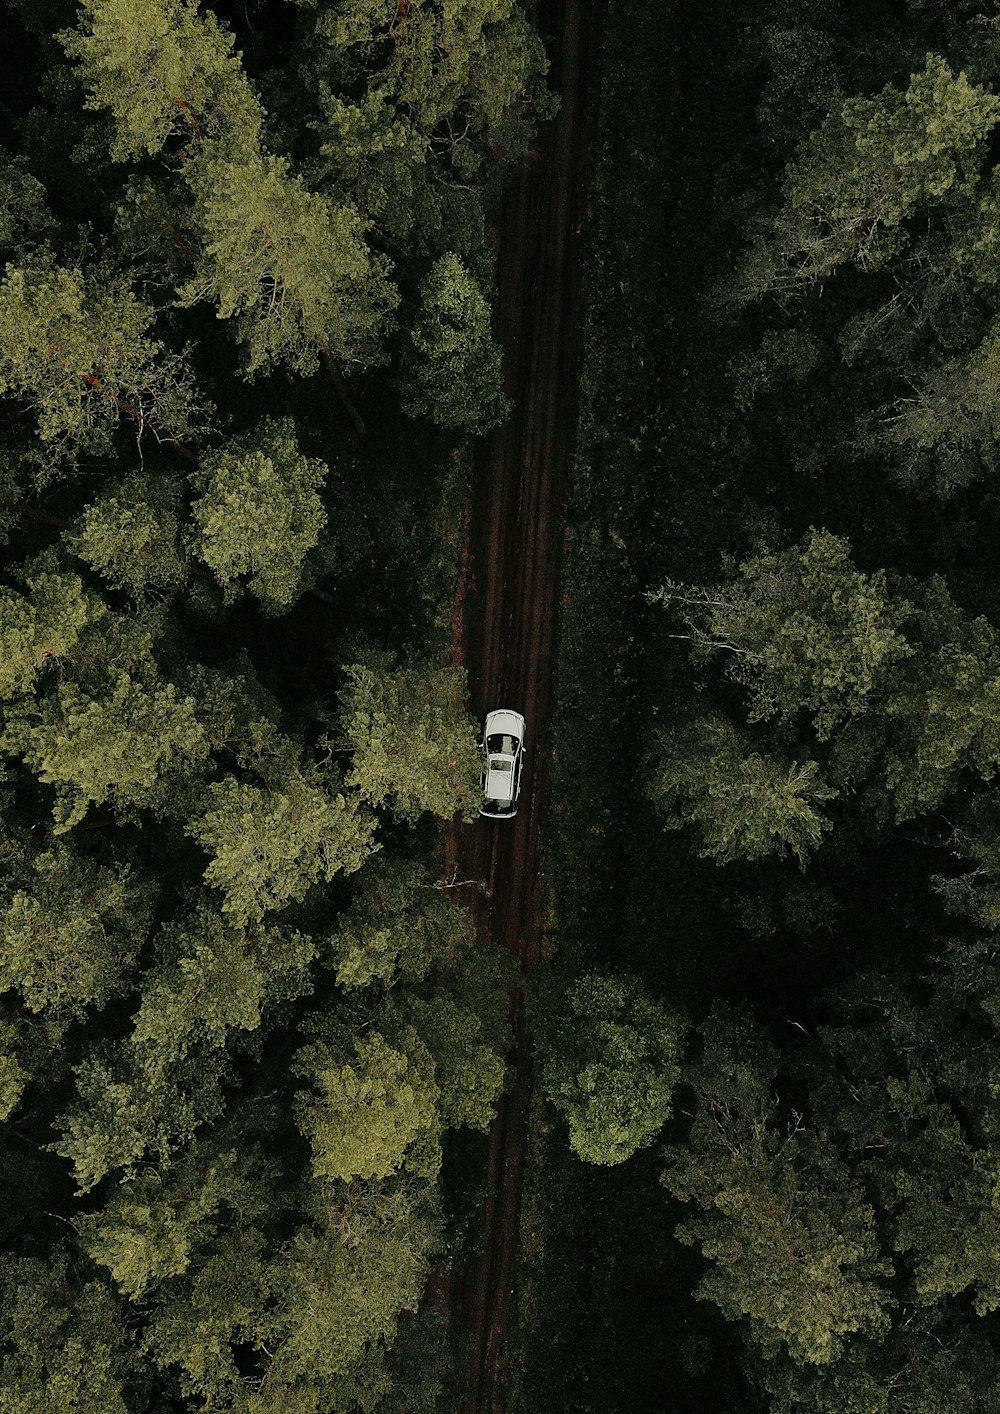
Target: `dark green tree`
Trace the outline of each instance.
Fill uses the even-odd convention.
[[[471,820],[480,799],[480,760],[475,722],[465,709],[467,686],[465,670],[428,665],[394,666],[391,654],[371,653],[345,667],[346,684],[341,691],[340,746],[352,752],[352,763],[344,779],[364,800],[376,807],[386,806],[401,819],[414,821],[426,811],[446,820],[458,813]]]
[[[501,349],[491,336],[489,307],[475,281],[456,255],[450,252],[436,262],[420,286],[420,308],[409,332],[409,348],[403,364],[402,407],[411,416],[425,416],[441,426],[484,432],[506,419],[512,405],[502,390]]]
[[[654,1141],[670,1115],[674,1090],[680,1071],[679,1060],[684,1028],[681,1018],[651,997],[639,979],[629,975],[588,973],[572,982],[564,995],[539,1008],[537,1022],[542,1084],[545,1094],[568,1120],[570,1145],[579,1158],[591,1163],[610,1165],[621,1163]]]

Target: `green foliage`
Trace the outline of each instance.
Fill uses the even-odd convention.
[[[947,1322],[929,1322],[916,1312],[905,1327],[882,1345],[868,1341],[860,1342],[831,1366],[804,1368],[787,1362],[771,1361],[759,1363],[760,1381],[771,1398],[770,1408],[777,1414],[798,1414],[798,1410],[819,1414],[929,1414],[946,1409],[952,1414],[974,1414],[990,1405],[1000,1392],[1000,1362],[989,1341],[977,1328],[952,1319]]]
[[[421,865],[379,854],[362,868],[359,890],[329,940],[337,964],[336,981],[347,990],[366,987],[378,982],[389,988],[399,980],[416,981],[424,978],[433,967],[456,962],[472,946],[475,936],[471,914],[451,900],[443,889],[436,886]]]
[[[425,141],[439,147],[449,163],[466,179],[477,171],[489,144],[523,142],[533,118],[552,113],[539,82],[548,65],[540,41],[527,29],[522,12],[509,0],[475,0],[439,6],[428,0],[411,0],[403,26],[390,5],[373,0],[347,8],[299,0],[302,5],[317,9],[316,33],[329,47],[339,69],[367,75],[368,91],[401,114]]]
[[[413,416],[426,416],[439,425],[483,432],[505,420],[512,405],[502,390],[501,351],[491,335],[489,307],[476,283],[455,254],[442,255],[420,285],[420,310],[409,331],[410,351],[403,368],[402,403],[404,411]]]
[[[18,1034],[16,1027],[6,1022],[0,1021],[0,1121],[8,1119],[19,1103],[30,1076],[19,1059],[17,1042]]]
[[[0,1113],[6,1138],[1,1158],[0,1407],[4,1414],[105,1414],[198,1407],[227,1414],[354,1414],[397,1401],[388,1353],[401,1311],[416,1309],[443,1238],[437,1187],[445,1128],[488,1125],[505,1073],[507,993],[493,950],[474,952],[474,922],[431,867],[427,816],[475,812],[479,761],[461,673],[429,664],[451,595],[462,465],[453,437],[408,438],[397,386],[406,342],[409,378],[420,384],[415,343],[395,328],[397,266],[410,293],[443,252],[453,252],[463,346],[445,371],[468,380],[467,410],[496,401],[497,351],[489,339],[485,196],[541,111],[542,45],[510,0],[380,11],[360,6],[291,18],[279,3],[222,10],[193,0],[11,0],[4,18],[11,70],[0,171],[0,536],[8,550],[0,592],[0,993]],[[374,636],[413,658],[364,660],[371,678],[353,677],[351,781],[333,765],[340,744],[328,741],[331,653]],[[364,365],[356,443],[344,443],[344,376]],[[374,801],[396,813],[376,851]],[[202,446],[210,398],[219,405],[218,436]],[[339,51],[327,41],[330,19],[354,31]],[[322,362],[339,394],[311,377]]]
[[[497,1102],[503,1089],[506,1072],[505,1061],[487,1041],[481,1019],[474,1011],[443,994],[426,999],[414,998],[402,1009],[402,1016],[409,1021],[431,1055],[438,1092],[438,1105],[441,1121],[445,1127],[466,1126],[487,1132],[495,1115]]]
[[[284,159],[256,152],[237,161],[213,157],[197,169],[195,186],[203,244],[195,276],[178,291],[182,305],[207,300],[217,303],[219,319],[236,318],[239,336],[246,346],[248,375],[282,365],[302,375],[314,371],[322,354],[364,363],[375,361],[398,297],[388,279],[388,262],[365,245],[365,224],[356,210],[310,190]]]
[[[223,889],[222,911],[238,922],[256,920],[294,900],[301,900],[314,883],[357,870],[373,848],[374,820],[361,809],[356,796],[333,792],[318,774],[291,770],[274,789],[241,782],[231,776],[208,787],[209,809],[185,828],[212,856],[204,875],[209,884]]]
[[[196,480],[202,494],[193,502],[192,515],[197,531],[193,549],[215,573],[229,594],[244,575],[267,612],[277,613],[288,607],[300,590],[304,557],[315,547],[327,518],[319,494],[328,472],[324,462],[300,454],[292,419],[263,422],[248,438],[231,440],[226,446],[203,457]]]
[[[107,268],[62,268],[47,255],[39,255],[18,265],[8,264],[0,288],[0,392],[24,401],[36,415],[39,440],[52,455],[73,457],[83,453],[108,453],[123,414],[138,442],[148,430],[156,438],[180,439],[198,430],[204,415],[183,357],[166,349],[150,332],[156,312],[133,294],[127,278]]]
[[[145,475],[130,476],[112,487],[85,508],[78,530],[68,537],[72,550],[103,577],[110,587],[128,589],[138,597],[150,590],[175,588],[184,578],[187,571],[179,549],[179,494],[169,481]]]
[[[788,295],[827,278],[847,262],[869,271],[883,267],[906,245],[906,222],[919,210],[966,194],[976,185],[984,153],[984,140],[1000,115],[1000,99],[950,69],[941,56],[928,54],[924,70],[913,75],[905,92],[889,85],[874,98],[852,98],[824,122],[788,170],[784,206],[765,232],[742,277],[744,299],[768,293]]]
[[[475,722],[463,707],[468,692],[465,671],[454,667],[408,666],[393,668],[390,655],[374,653],[345,667],[346,685],[341,691],[341,746],[353,752],[352,764],[344,780],[374,807],[386,806],[401,819],[414,821],[426,811],[446,820],[459,812],[465,820],[473,818],[480,799],[480,763]]]
[[[887,764],[887,782],[893,796],[898,820],[908,818],[923,810],[933,809],[955,787],[961,770],[971,768],[988,781],[1000,766],[1000,644],[996,632],[984,617],[970,618],[955,603],[942,580],[934,578],[913,595],[918,605],[917,628],[921,647],[912,672],[892,684],[885,712],[898,737]]]
[[[5,698],[30,691],[36,676],[45,666],[58,664],[76,645],[80,632],[89,619],[88,607],[81,582],[77,576],[56,574],[41,569],[30,573],[27,579],[28,595],[5,589],[0,591],[0,694]]]
[[[313,1170],[318,1178],[385,1178],[403,1166],[415,1173],[432,1179],[440,1166],[438,1096],[430,1054],[411,1029],[403,1029],[396,1047],[377,1031],[371,1031],[355,1040],[352,1055],[338,1054],[338,1049],[320,1041],[312,1044],[299,1053],[297,1068],[313,1080],[314,1093],[300,1093],[296,1099],[296,1114],[300,1129],[311,1141]]]
[[[766,756],[752,749],[749,738],[735,729],[724,717],[715,714],[684,727],[658,734],[650,756],[651,768],[648,795],[668,829],[696,825],[702,840],[700,853],[722,864],[741,858],[755,861],[773,853],[794,855],[802,867],[808,854],[817,847],[830,824],[820,808],[838,794],[823,781],[816,761],[799,762],[771,754]]]
[[[547,1098],[567,1117],[571,1149],[586,1162],[605,1165],[619,1164],[654,1141],[670,1115],[674,1089],[680,1072],[679,1059],[684,1027],[679,1017],[651,997],[638,978],[625,974],[588,973],[573,982],[560,1000],[539,1012],[538,1045],[542,1060],[542,1085]]]
[[[67,680],[30,715],[11,716],[0,743],[8,751],[20,754],[41,781],[56,787],[54,832],[63,833],[82,821],[91,804],[109,803],[116,809],[140,808],[163,809],[168,804],[169,773],[189,770],[205,758],[209,749],[191,697],[182,697],[171,683],[149,689],[126,673],[119,675],[107,696],[94,697]]]
[[[35,857],[30,892],[18,890],[0,916],[0,989],[14,988],[21,994],[28,1009],[62,1019],[82,1016],[88,1004],[99,1007],[131,985],[131,973],[148,921],[148,905],[126,867],[115,871],[95,865],[62,844]]]
[[[128,1414],[126,1383],[135,1366],[135,1357],[110,1291],[98,1280],[81,1285],[64,1256],[59,1257],[50,1265],[36,1259],[19,1259],[5,1264],[0,1279],[0,1348],[4,1353],[0,1365],[0,1411],[4,1414],[59,1414],[71,1410],[76,1414]]]
[[[235,1154],[225,1153],[212,1160],[210,1155],[195,1144],[176,1165],[164,1172],[144,1171],[118,1189],[113,1199],[100,1211],[77,1219],[77,1228],[87,1253],[110,1271],[120,1291],[132,1300],[141,1300],[150,1286],[187,1271],[194,1251],[214,1236],[221,1207],[228,1205],[238,1210],[244,1219],[259,1215],[261,1204],[238,1171]]]
[[[12,157],[9,153],[0,151],[0,252],[30,247],[34,238],[48,231],[54,223],[48,209],[44,186],[33,176],[23,158]]]
[[[191,1051],[180,1063],[166,1066],[158,1055],[151,1056],[152,1064],[142,1064],[142,1059],[122,1046],[113,1054],[88,1055],[76,1069],[78,1100],[56,1123],[62,1137],[50,1147],[71,1161],[80,1194],[87,1193],[109,1174],[120,1168],[130,1180],[148,1157],[162,1165],[190,1141],[200,1126],[218,1118],[224,1107],[221,1084],[227,1069],[226,1060],[210,1050]]]
[[[900,632],[911,612],[911,605],[889,593],[884,570],[868,576],[853,568],[848,542],[827,532],[812,530],[799,545],[783,552],[759,554],[740,565],[738,575],[727,585],[701,591],[668,584],[650,596],[651,601],[681,605],[697,654],[705,658],[714,653],[726,654],[726,672],[749,692],[752,722],[810,712],[818,738],[824,741],[840,721],[864,711],[871,693],[912,650]]]
[[[716,1303],[729,1319],[747,1318],[755,1340],[770,1354],[784,1345],[793,1359],[804,1364],[826,1364],[840,1355],[845,1337],[857,1331],[877,1333],[884,1329],[890,1298],[884,1282],[892,1266],[879,1256],[873,1212],[854,1177],[825,1136],[782,1122],[771,1088],[775,1057],[758,1031],[730,1008],[717,1004],[703,1029],[703,1055],[684,1076],[699,1100],[688,1142],[669,1147],[664,1182],[676,1198],[695,1204],[699,1212],[677,1230],[681,1241],[699,1247],[714,1264],[698,1285],[697,1295]]]
[[[391,1338],[400,1310],[415,1308],[423,1287],[426,1264],[436,1233],[435,1215],[423,1191],[407,1185],[356,1184],[331,1186],[317,1194],[315,1223],[301,1226],[273,1258],[264,1251],[259,1232],[243,1226],[223,1235],[213,1251],[191,1271],[158,1293],[146,1345],[161,1367],[179,1367],[183,1391],[215,1406],[262,1414],[291,1409],[307,1414],[328,1410],[347,1411],[383,1388],[379,1346]],[[255,1351],[257,1392],[250,1396],[244,1374],[247,1349]]]
[[[80,8],[81,30],[65,31],[58,36],[69,57],[79,62],[79,71],[89,90],[87,107],[112,110],[116,133],[111,153],[117,161],[159,152],[172,136],[194,141],[213,139],[238,150],[257,141],[262,114],[233,51],[233,41],[210,11],[200,12],[195,0],[84,0]]]
[[[148,1068],[158,1069],[183,1058],[199,1044],[223,1048],[231,1030],[254,1031],[260,1026],[265,1004],[289,1000],[310,990],[309,967],[317,949],[311,939],[297,932],[253,924],[238,929],[205,904],[189,919],[179,919],[165,927],[159,941],[165,959],[144,978],[142,1001],[136,1014],[132,1040]]]

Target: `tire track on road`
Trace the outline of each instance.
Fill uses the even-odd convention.
[[[604,0],[546,0],[537,19],[540,31],[551,36],[552,83],[561,98],[560,115],[539,135],[536,159],[522,166],[497,219],[498,336],[504,349],[507,388],[516,401],[512,417],[476,448],[469,527],[455,614],[456,655],[468,669],[474,709],[481,718],[490,708],[510,706],[526,714],[528,750],[521,806],[513,821],[455,825],[448,833],[448,855],[460,878],[489,880],[490,894],[467,887],[464,899],[474,913],[480,936],[513,952],[526,976],[541,956],[545,901],[541,867],[547,804],[567,485],[575,433],[580,346],[580,293],[583,232],[588,210],[589,159],[597,92],[597,62]],[[454,1344],[468,1355],[460,1367],[457,1409],[463,1414],[501,1414],[506,1409],[509,1378],[509,1341],[532,1072],[523,986],[516,986],[511,997],[513,1083],[490,1130],[482,1247],[448,1282]]]

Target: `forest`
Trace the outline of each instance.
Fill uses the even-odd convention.
[[[486,1130],[507,1078],[506,962],[482,946],[440,874],[438,822],[477,814],[480,757],[464,671],[451,664],[449,626],[469,439],[506,416],[499,347],[492,336],[487,212],[538,123],[555,111],[541,42],[514,0],[461,4],[155,0],[14,0],[3,5],[5,75],[0,103],[0,648],[2,840],[0,844],[0,1408],[7,1414],[113,1414],[199,1410],[312,1414],[432,1407],[439,1384],[433,1335],[411,1321],[430,1276],[459,1251],[478,1180],[460,1137]]]
[[[1000,1405],[1000,1090],[1000,812],[1000,612],[996,568],[1000,292],[997,285],[1000,15],[976,1],[636,4],[609,7],[596,163],[596,220],[561,651],[552,844],[557,871],[557,949],[534,989],[541,1082],[526,1203],[516,1410],[857,1414],[984,1414]]]
[[[3,0],[6,73],[0,96],[0,1414],[457,1414],[448,1335],[426,1295],[478,1240],[484,1135],[509,1081],[511,960],[484,946],[439,865],[442,821],[473,819],[479,804],[478,728],[448,630],[472,442],[507,418],[489,229],[506,183],[558,108],[537,13],[493,0]],[[536,1068],[511,1359],[511,1414],[988,1414],[1000,1406],[1000,610],[1000,496],[1000,16],[991,0],[628,0],[583,9],[602,30],[579,422],[569,504],[548,853],[547,957],[528,981]]]

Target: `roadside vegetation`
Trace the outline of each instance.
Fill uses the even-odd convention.
[[[994,262],[1000,37],[990,6],[757,4],[608,10],[583,389],[564,601],[553,813],[554,955],[535,989],[539,1079],[524,1220],[516,1410],[647,1411],[988,1411],[1000,1398],[993,1177],[996,1167],[996,776],[1000,763],[994,336],[1000,307]],[[631,1027],[592,1003],[579,1018],[581,977],[636,990]],[[675,1042],[654,1064],[670,1095],[649,1084],[651,1006]],[[580,1114],[597,1113],[596,1081],[605,1105],[604,1145],[589,1142]],[[650,1101],[662,1104],[655,1135],[641,1121]]]
[[[438,821],[476,813],[479,765],[464,673],[451,667],[449,628],[469,437],[507,414],[492,333],[485,213],[539,120],[551,111],[542,46],[517,6],[347,6],[319,1],[200,5],[191,0],[9,0],[3,7],[6,76],[0,115],[0,723],[0,1407],[18,1414],[210,1410],[238,1414],[432,1408],[444,1372],[439,1302],[411,1321],[429,1277],[463,1243],[480,1182],[477,1145],[506,1083],[507,1022],[503,963],[475,945],[473,922],[434,872]]]

